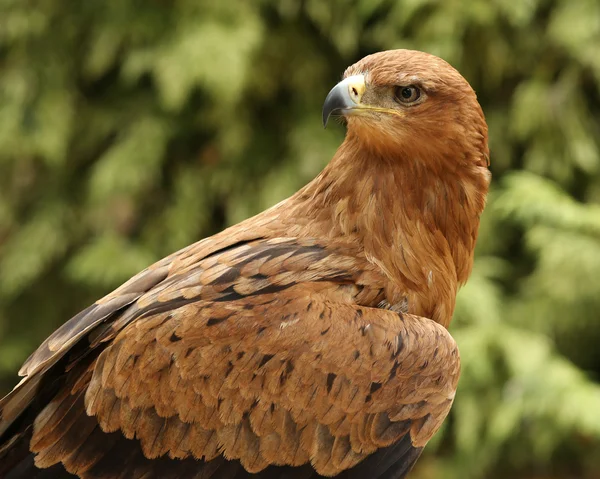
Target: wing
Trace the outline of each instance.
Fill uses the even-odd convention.
[[[361,263],[354,253],[299,240],[270,240],[236,244],[188,265],[175,274],[156,273],[147,292],[127,301],[127,289],[107,301],[119,306],[112,313],[98,312],[102,305],[83,314],[70,325],[53,357],[51,343],[31,365],[31,378],[43,377],[52,363],[67,371],[57,392],[36,416],[28,437],[37,467],[47,468],[61,462],[69,472],[88,477],[167,477],[167,471],[175,477],[241,477],[245,470],[260,477],[280,477],[284,468],[303,471],[300,477],[327,476],[359,470],[368,464],[371,477],[402,477],[446,416],[454,396],[459,370],[458,348],[446,330],[429,319],[371,307],[385,299],[384,280],[365,262]],[[1,410],[17,410],[10,397],[0,404]]]
[[[154,288],[159,288],[168,282],[180,280],[202,261],[231,249],[242,247],[250,242],[261,240],[261,228],[256,228],[257,232],[245,230],[242,223],[236,227],[225,230],[221,233],[193,244],[167,257],[142,271],[111,293],[87,308],[66,322],[47,338],[25,362],[18,373],[25,378],[0,402],[0,437],[25,410],[33,400],[45,377],[45,372],[57,364],[67,353],[72,357],[66,362],[73,362],[73,356],[89,353],[91,340],[103,324],[112,324],[116,317],[127,312],[133,320],[140,308],[135,304],[142,296],[151,294]],[[88,341],[80,341],[87,337]]]

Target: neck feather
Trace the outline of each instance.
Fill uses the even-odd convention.
[[[366,257],[381,268],[391,280],[406,290],[408,295],[416,295],[419,306],[414,313],[425,314],[443,324],[447,324],[451,317],[458,285],[465,282],[471,271],[480,215],[483,210],[490,177],[488,169],[479,165],[453,167],[448,158],[410,159],[362,149],[357,139],[348,136],[330,163],[317,178],[295,195],[298,207],[296,212],[308,219],[307,226],[328,223],[330,234],[351,237],[362,243]]]

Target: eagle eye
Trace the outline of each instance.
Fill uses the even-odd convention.
[[[415,86],[411,85],[409,86],[397,86],[394,93],[396,101],[400,103],[407,104],[413,103],[419,99],[421,95],[420,89]]]

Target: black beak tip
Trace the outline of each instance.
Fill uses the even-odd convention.
[[[349,107],[349,99],[344,93],[344,89],[338,84],[328,94],[323,105],[322,116],[323,126],[326,127],[332,114],[336,114],[342,112],[344,109]]]
[[[328,122],[331,115],[331,112],[328,112],[323,109],[322,116],[322,120],[324,129],[328,128],[327,127]]]

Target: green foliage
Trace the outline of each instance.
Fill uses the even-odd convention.
[[[320,108],[325,95],[348,65],[369,52],[391,48],[418,48],[444,57],[466,75],[478,93],[489,123],[494,188],[483,219],[474,276],[460,293],[452,330],[461,348],[463,371],[459,392],[449,421],[427,450],[414,478],[595,478],[600,476],[600,326],[600,99],[600,5],[597,0],[484,0],[439,2],[431,0],[279,0],[211,2],[207,0],[74,2],[65,8],[64,2],[0,0],[0,385],[3,392],[15,383],[14,370],[52,329],[156,259],[276,203],[310,180],[328,161],[342,137],[342,128],[324,132],[320,125]]]

